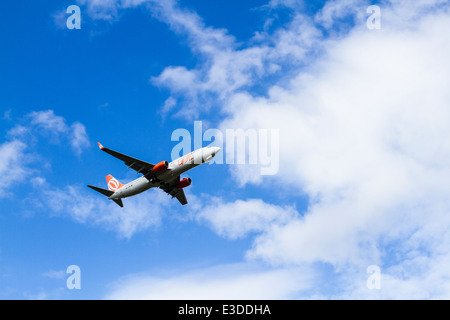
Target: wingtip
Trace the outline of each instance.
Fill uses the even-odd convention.
[[[105,149],[104,148],[103,145],[99,142],[98,141],[98,145],[101,150]]]

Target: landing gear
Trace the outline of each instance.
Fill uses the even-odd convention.
[[[152,171],[148,173],[145,176],[149,181],[150,182],[154,184],[157,184],[155,183],[159,182],[159,178],[158,180],[154,172]]]

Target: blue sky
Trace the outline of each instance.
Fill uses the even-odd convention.
[[[450,12],[446,1],[295,1],[287,0],[217,1],[76,0],[3,3],[0,9],[0,37],[4,46],[0,53],[0,202],[0,299],[220,298],[275,299],[322,298],[449,298],[446,264],[448,244],[448,164],[448,71],[448,36],[441,31],[450,25]],[[97,141],[110,148],[152,163],[168,160],[177,142],[170,139],[176,129],[186,129],[194,135],[194,121],[201,121],[206,129],[279,130],[279,171],[274,175],[261,175],[261,165],[213,164],[188,172],[194,184],[185,190],[190,205],[182,207],[157,189],[124,201],[124,210],[86,187],[87,183],[105,188],[105,176],[110,173],[123,182],[131,181],[137,174],[97,148]],[[68,30],[66,8],[74,3],[81,8],[81,30]],[[381,30],[367,28],[367,6],[376,4],[381,8]],[[66,268],[75,264],[81,269],[81,289],[68,290]],[[366,284],[369,265],[381,267],[381,289],[372,290]]]

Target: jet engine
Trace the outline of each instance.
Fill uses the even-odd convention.
[[[180,189],[184,188],[191,185],[192,181],[190,178],[185,178],[181,180],[177,183],[177,188]]]
[[[154,166],[153,169],[154,172],[162,172],[166,170],[167,170],[168,166],[169,165],[167,161],[163,161],[159,163]]]

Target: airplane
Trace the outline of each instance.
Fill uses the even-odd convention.
[[[183,156],[169,163],[166,161],[162,161],[155,165],[126,155],[110,149],[106,148],[98,142],[98,145],[101,150],[123,161],[128,167],[144,175],[126,184],[121,183],[111,175],[106,176],[108,190],[90,185],[88,187],[108,197],[108,199],[112,200],[121,207],[123,207],[122,199],[139,194],[151,188],[157,187],[178,200],[183,206],[188,203],[183,189],[191,184],[192,180],[188,178],[181,179],[179,175],[201,164],[208,163],[221,149],[217,147],[210,146],[198,149]]]

